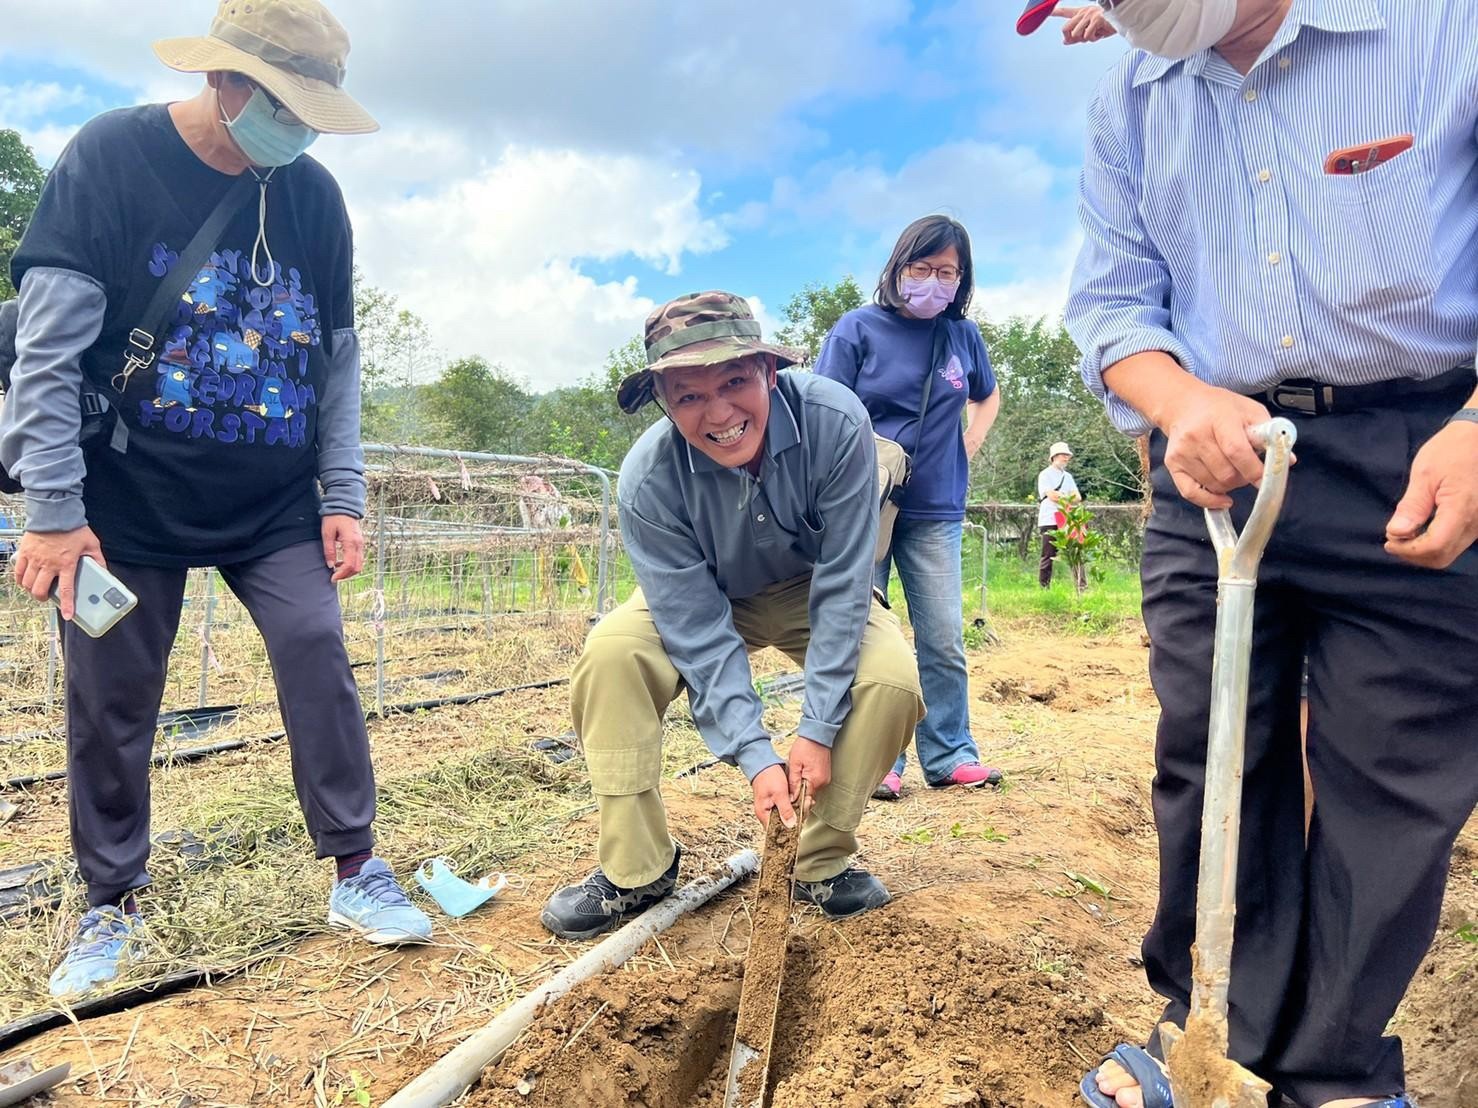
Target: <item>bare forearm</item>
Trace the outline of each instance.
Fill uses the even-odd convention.
[[[966,414],[966,430],[983,440],[997,419],[1000,408],[1000,395],[998,390],[982,401],[968,403]]]
[[[967,457],[972,459],[980,449],[999,412],[1000,404],[1000,395],[998,390],[982,401],[967,403],[966,429],[962,435]]]

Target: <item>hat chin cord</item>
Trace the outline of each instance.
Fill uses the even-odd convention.
[[[259,172],[255,166],[248,166],[249,170],[257,180],[259,188],[259,204],[258,208],[259,226],[253,245],[250,263],[252,281],[259,287],[268,288],[272,286],[275,275],[275,262],[270,251],[266,231],[267,199],[267,188],[276,167],[268,169],[265,175]],[[259,275],[258,257],[260,252],[266,256],[266,278],[264,281]]]
[[[250,261],[251,280],[260,288],[271,288],[275,276],[275,265],[266,236],[267,187],[277,167],[269,167],[264,175],[257,167],[248,162],[247,168],[259,185],[258,230],[253,245]],[[214,89],[219,120],[226,128],[229,136],[231,121],[227,118],[218,88]],[[267,261],[267,275],[265,281],[259,276],[260,270],[258,263],[259,254],[265,254]]]

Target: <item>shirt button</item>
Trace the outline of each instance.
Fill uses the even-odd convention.
[[[1279,58],[1278,64],[1280,69],[1288,69],[1291,65],[1291,58],[1284,56]]]
[[[765,522],[766,518],[763,513],[756,514],[756,521],[761,523]]]
[[[1267,259],[1269,264],[1275,266],[1281,262],[1281,253],[1274,251],[1268,255]]]
[[[1250,103],[1253,102],[1257,99],[1258,94],[1255,89],[1249,89],[1244,92],[1244,100]]]
[[[1271,178],[1271,171],[1264,169],[1258,173],[1257,178],[1260,182],[1267,183]]]
[[[1284,335],[1281,341],[1281,345],[1285,348],[1291,348],[1294,344],[1295,341],[1292,335]]]

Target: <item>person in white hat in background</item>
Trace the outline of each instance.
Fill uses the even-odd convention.
[[[363,714],[345,649],[335,584],[362,567],[365,484],[360,439],[358,346],[353,322],[351,227],[338,186],[322,165],[302,154],[320,133],[371,133],[378,125],[342,88],[349,42],[345,30],[317,0],[224,0],[207,36],[156,42],[154,51],[169,68],[205,76],[193,99],[110,111],[84,125],[55,164],[11,267],[20,305],[12,386],[0,411],[0,461],[26,491],[26,531],[13,558],[16,582],[41,601],[56,582],[64,625],[71,830],[90,906],[50,982],[54,995],[72,995],[110,983],[144,945],[135,891],[149,883],[149,759],[188,568],[216,565],[263,633],[291,746],[295,785],[318,856],[338,863],[328,919],[379,943],[427,940],[431,926],[372,851],[375,784]],[[101,563],[139,597],[136,609],[99,639],[80,633],[73,622],[75,569],[84,554]],[[107,432],[95,435],[96,410],[82,411],[88,395],[107,399]],[[204,259],[183,266],[182,252]]]
[[[1081,499],[1075,480],[1066,468],[1074,455],[1066,442],[1057,441],[1049,449],[1049,465],[1040,472],[1037,479],[1038,511],[1038,527],[1043,539],[1039,567],[1039,585],[1044,589],[1050,588],[1055,558],[1058,552],[1052,534],[1062,526],[1058,515],[1070,504]],[[1077,583],[1081,589],[1083,569],[1075,566]]]

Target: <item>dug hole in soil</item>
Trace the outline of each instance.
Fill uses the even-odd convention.
[[[776,1037],[771,1083],[775,1108],[821,1105],[931,1105],[1054,1108],[1071,1102],[1060,1090],[1074,1087],[1083,1065],[1067,1044],[1076,1037],[1095,1041],[1105,1020],[1099,1006],[1059,981],[1031,973],[1000,948],[911,917],[898,903],[849,922],[817,924],[792,935]],[[660,973],[613,973],[585,983],[541,1016],[466,1102],[472,1106],[502,1105],[673,1108],[721,1106],[743,966],[736,960]]]

